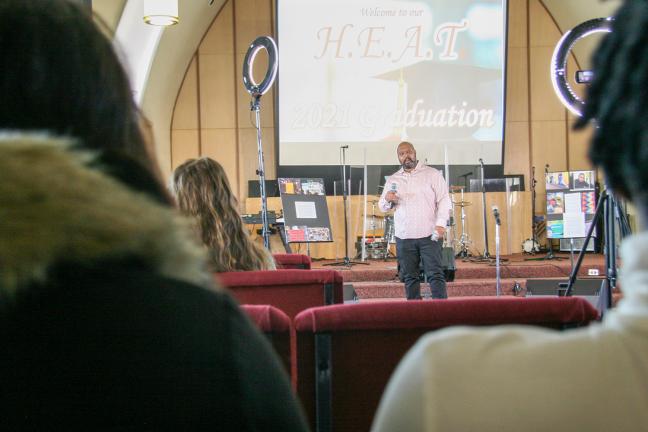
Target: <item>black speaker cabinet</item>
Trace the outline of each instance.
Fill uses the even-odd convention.
[[[358,299],[357,294],[353,288],[353,284],[349,283],[344,283],[343,286],[343,300],[345,303],[348,302],[356,302]]]
[[[582,297],[591,303],[601,314],[606,308],[607,297],[606,290],[606,279],[576,279],[572,291],[572,295]],[[564,295],[569,279],[527,279],[526,284],[526,297],[541,296],[557,296]]]

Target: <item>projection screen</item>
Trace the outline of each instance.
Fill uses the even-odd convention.
[[[419,159],[431,165],[472,165],[482,158],[486,164],[500,165],[503,155],[505,30],[506,22],[506,0],[421,0],[415,1],[361,0],[277,0],[277,12],[279,57],[278,120],[279,165],[335,165],[339,163],[339,148],[348,144],[347,163],[361,165],[366,161],[369,165],[395,165],[395,145],[404,140],[412,142],[417,149]]]

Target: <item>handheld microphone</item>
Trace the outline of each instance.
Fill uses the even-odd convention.
[[[479,162],[481,166],[482,165],[483,167],[484,163],[482,158],[479,158]]]
[[[549,164],[546,164],[545,167],[545,173],[546,175],[549,171]]]
[[[498,207],[495,205],[493,205],[492,208],[495,219],[495,221],[497,225],[501,225],[501,223],[499,211]]]
[[[397,191],[397,183],[393,182],[392,182],[390,186],[390,187],[389,191],[392,192],[396,193]],[[390,209],[394,207],[394,203],[392,202],[390,202]]]
[[[349,147],[349,145],[343,145],[345,146],[341,146],[340,149],[348,149]]]

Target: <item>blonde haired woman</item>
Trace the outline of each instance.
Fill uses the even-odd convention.
[[[251,240],[244,228],[241,217],[237,209],[238,202],[232,191],[224,169],[219,163],[207,157],[196,159],[190,159],[175,169],[173,177],[174,189],[181,211],[196,220],[196,224],[201,240],[208,247],[212,271],[219,272],[275,269],[275,263],[270,253],[264,248]]]

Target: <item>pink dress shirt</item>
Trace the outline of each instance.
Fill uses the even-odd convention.
[[[405,172],[402,168],[387,179],[379,203],[380,208],[384,213],[390,210],[390,203],[385,200],[385,196],[396,184],[396,192],[400,200],[394,207],[395,236],[402,239],[413,239],[431,236],[436,226],[446,226],[451,208],[451,202],[446,182],[439,170],[427,166],[419,161],[414,169],[410,172]]]

